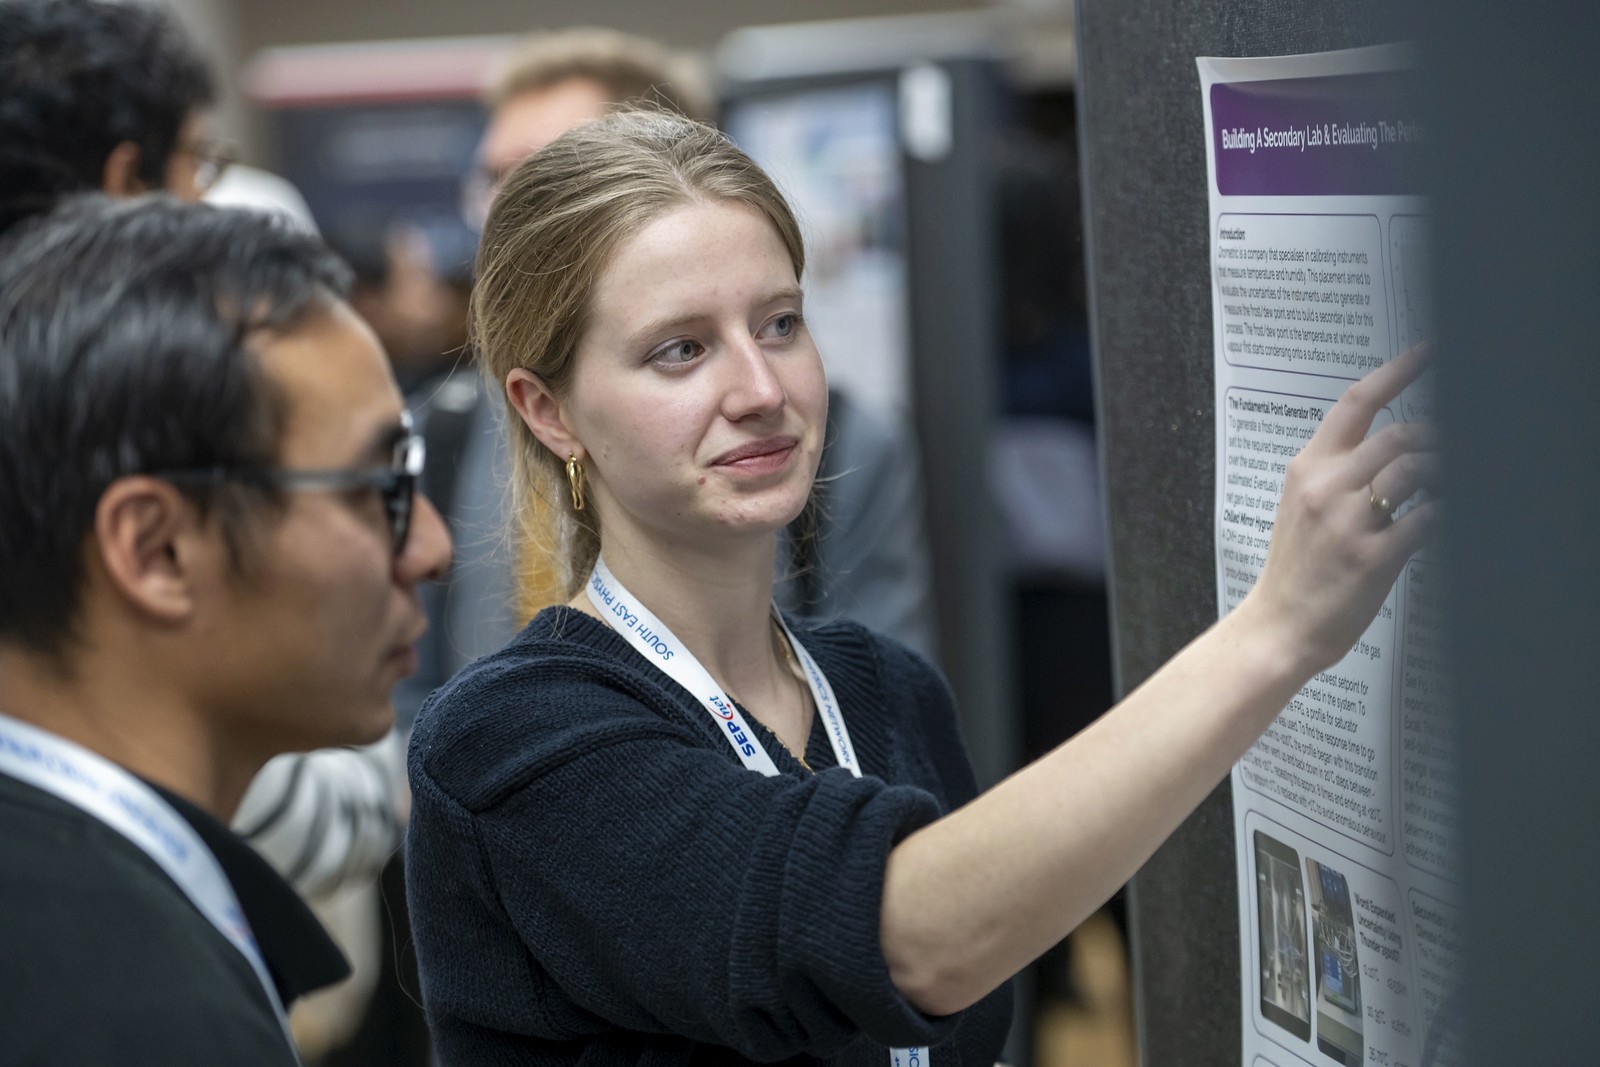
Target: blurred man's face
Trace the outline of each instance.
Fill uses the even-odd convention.
[[[603,117],[611,103],[607,92],[598,82],[586,77],[574,77],[545,87],[529,90],[509,98],[492,115],[480,148],[480,165],[486,178],[496,188],[516,165],[563,133],[580,124]]]
[[[185,122],[165,168],[163,189],[180,200],[198,202],[228,164],[228,158],[219,148],[212,134],[208,117],[200,113],[192,113]]]

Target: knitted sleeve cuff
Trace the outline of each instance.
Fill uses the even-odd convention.
[[[940,816],[936,801],[923,790],[858,780],[836,768],[818,775],[801,815],[793,824],[778,907],[778,964],[781,971],[792,970],[862,1033],[892,1048],[938,1044],[954,1031],[960,1015],[937,1018],[925,1015],[902,996],[891,981],[881,944],[880,924],[885,870],[889,853],[901,839]]]

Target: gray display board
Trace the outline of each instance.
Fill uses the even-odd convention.
[[[1108,509],[1115,672],[1119,696],[1132,689],[1216,618],[1212,508],[1215,492],[1212,331],[1204,126],[1194,57],[1296,54],[1382,43],[1398,36],[1381,3],[1305,0],[1079,0],[1078,11],[1080,128],[1100,430]],[[1238,913],[1231,801],[1226,786],[1215,792],[1136,877],[1131,894],[1140,1043],[1145,1064],[1222,1066],[1240,1061]]]

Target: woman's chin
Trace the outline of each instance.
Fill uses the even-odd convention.
[[[756,536],[772,535],[790,525],[805,510],[806,498],[793,499],[782,496],[774,496],[763,499],[748,499],[734,502],[718,510],[715,520],[718,529],[725,534]]]

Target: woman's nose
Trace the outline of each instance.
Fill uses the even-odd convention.
[[[783,407],[786,399],[785,390],[772,365],[772,358],[754,338],[743,338],[730,352],[731,358],[728,362],[729,383],[724,398],[724,413],[731,421],[754,415],[768,414]]]

